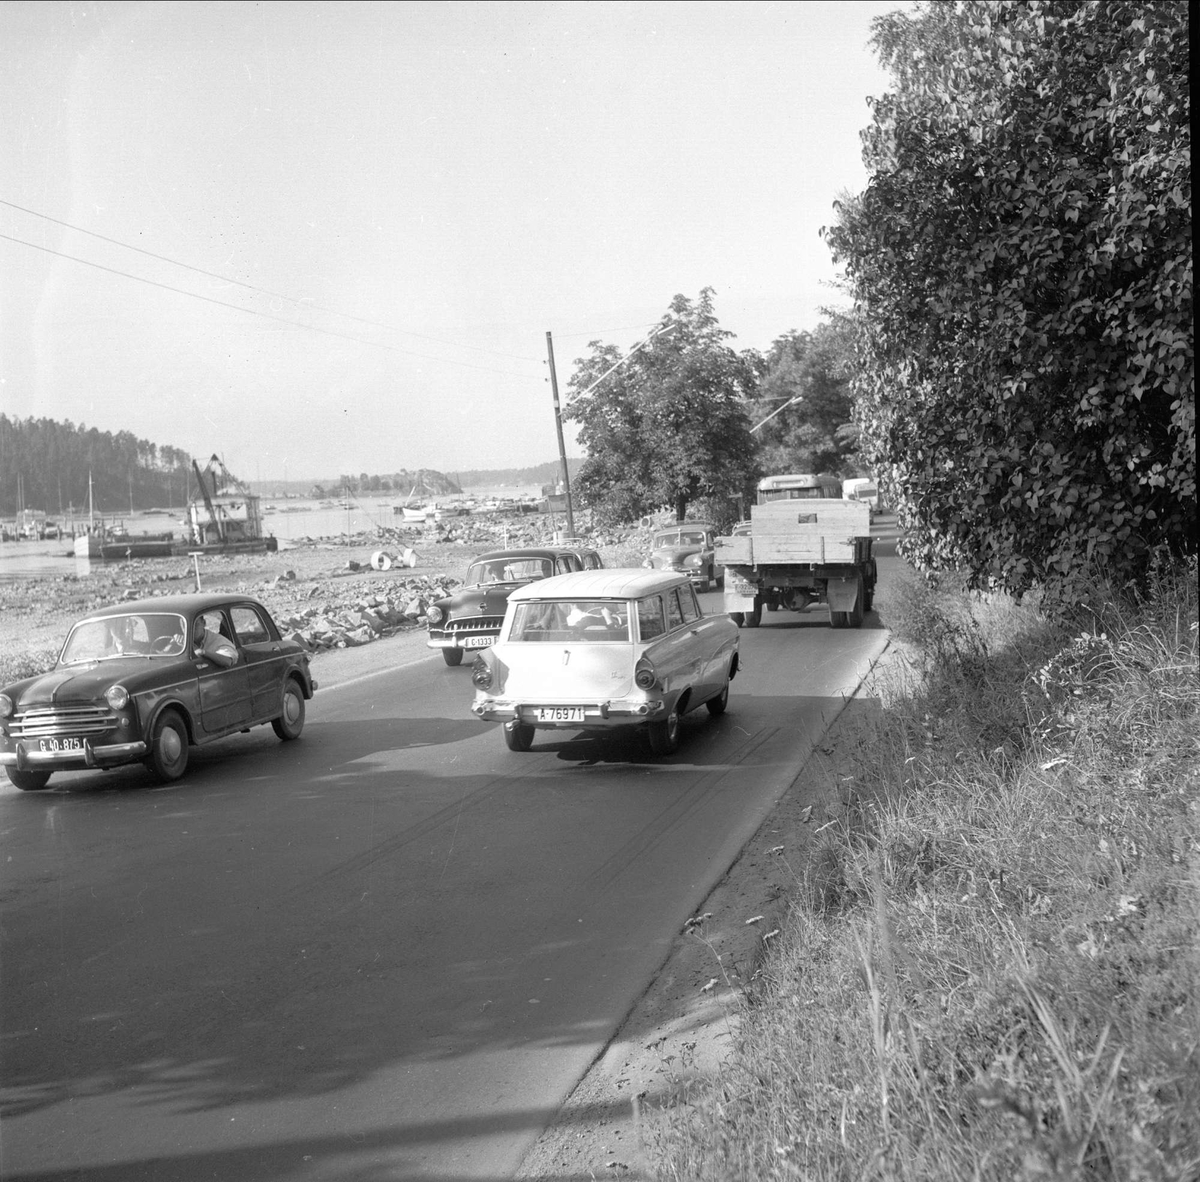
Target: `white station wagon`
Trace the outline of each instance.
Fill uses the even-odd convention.
[[[537,729],[599,731],[642,724],[654,755],[670,754],[678,747],[680,715],[704,705],[714,717],[726,711],[730,683],[738,669],[738,629],[726,614],[704,616],[687,574],[637,569],[607,569],[554,576],[514,591],[509,597],[498,643],[475,658],[472,677],[477,693],[471,710],[484,721],[502,721],[506,744],[512,751],[528,751]]]

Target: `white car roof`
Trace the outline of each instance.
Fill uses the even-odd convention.
[[[642,568],[610,568],[564,574],[537,581],[520,588],[509,596],[508,603],[532,600],[567,598],[586,599],[626,599],[637,598],[688,581],[687,576],[679,573],[649,570]]]

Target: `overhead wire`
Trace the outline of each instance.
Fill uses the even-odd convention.
[[[400,328],[393,325],[304,301],[291,296],[201,268],[73,224],[0,198],[0,204],[7,207],[111,244],[204,276],[315,311],[348,319],[367,325],[456,347],[513,359],[532,362],[539,359],[490,349],[460,341],[452,341],[426,334]],[[76,256],[63,255],[69,259]]]
[[[425,354],[331,329],[323,328],[200,294],[130,273],[0,232],[0,238],[103,271],[204,302],[290,326],[380,349],[441,363],[526,379],[530,379],[530,374],[521,374],[443,357]]]
[[[176,267],[309,310],[348,319],[365,325],[454,347],[532,363],[541,359],[496,350],[399,328],[393,325],[322,306],[183,262],[144,248],[84,228],[0,197],[0,205]],[[0,232],[0,238],[172,292],[295,327],[414,357],[510,376],[527,377],[526,375],[419,353],[335,330],[323,328],[256,310],[145,278]],[[596,338],[603,334],[646,329],[659,322],[653,321],[629,326],[584,332],[558,334],[560,339]]]

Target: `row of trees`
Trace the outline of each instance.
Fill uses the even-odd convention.
[[[189,489],[196,487],[188,453],[140,439],[125,430],[115,434],[80,425],[46,419],[14,419],[0,413],[0,515],[11,517],[21,508],[40,510],[54,517],[73,509],[78,513],[87,511],[90,479],[95,510],[108,514],[155,507],[184,507]]]
[[[336,482],[316,483],[311,488],[312,495],[321,497],[348,494],[402,493],[405,497],[423,498],[445,495],[455,495],[462,491],[458,484],[441,472],[427,469],[413,471],[403,470],[386,475],[362,473],[357,476],[350,474],[342,474]]]
[[[571,375],[565,417],[578,423],[578,438],[587,454],[574,484],[582,500],[607,521],[628,521],[668,505],[682,521],[690,512],[729,522],[764,472],[804,471],[850,475],[857,471],[850,385],[853,336],[848,323],[837,319],[812,333],[790,332],[779,338],[765,356],[752,349],[737,351],[729,344],[732,334],[720,328],[714,309],[714,291],[705,287],[695,301],[678,294],[648,340],[626,356],[612,345],[594,341]]]

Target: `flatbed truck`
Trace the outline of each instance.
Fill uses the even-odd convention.
[[[738,626],[759,627],[764,609],[802,611],[813,603],[826,603],[832,628],[859,628],[872,605],[877,574],[870,533],[870,509],[866,502],[841,499],[841,483],[802,473],[767,477],[758,485],[758,503],[752,506],[749,520],[738,524],[730,535],[715,538],[715,560],[724,567],[724,608]]]

